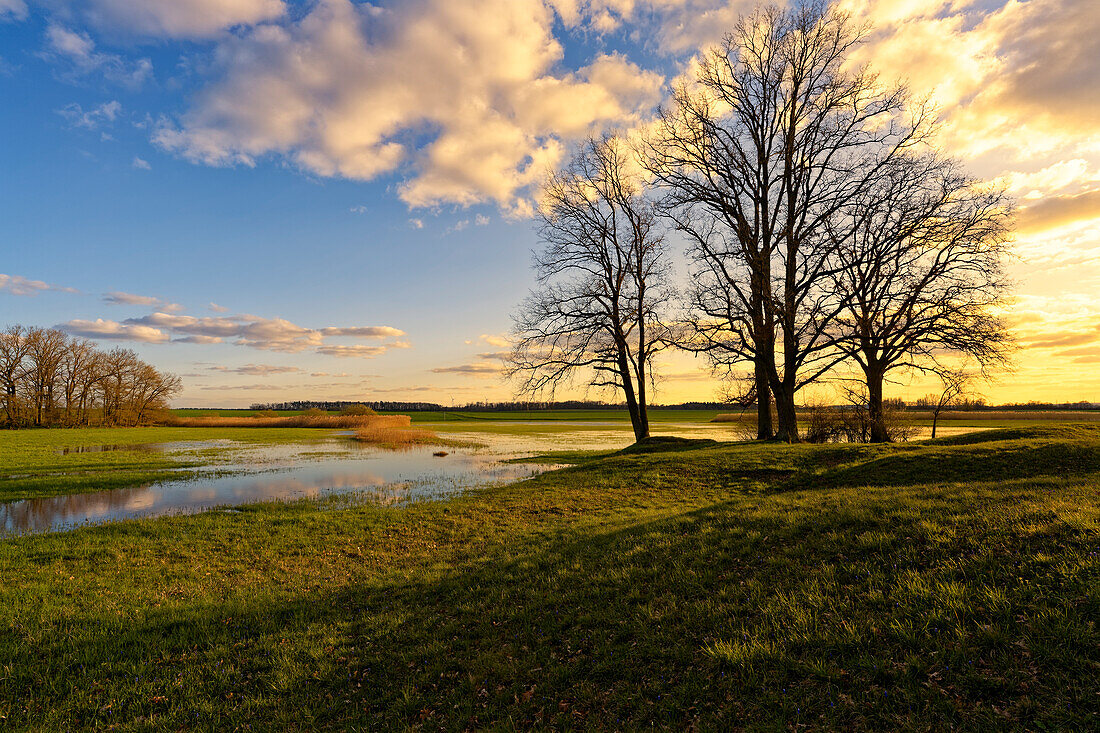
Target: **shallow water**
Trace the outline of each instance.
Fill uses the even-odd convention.
[[[554,466],[504,462],[508,459],[551,451],[623,449],[634,441],[628,425],[588,423],[558,424],[524,423],[548,428],[544,431],[527,431],[515,434],[474,430],[442,431],[448,439],[483,445],[475,448],[444,448],[449,455],[436,457],[439,446],[419,446],[397,452],[355,442],[339,432],[326,440],[286,444],[258,444],[219,440],[186,441],[135,446],[108,445],[61,449],[60,453],[120,450],[150,450],[185,459],[212,448],[219,449],[218,464],[204,467],[198,475],[136,487],[0,503],[0,536],[63,530],[120,520],[190,513],[257,502],[345,496],[350,500],[390,504],[448,497],[473,487],[504,483],[527,478]],[[655,434],[726,441],[743,439],[743,429],[735,424],[660,424],[654,426]],[[975,428],[940,428],[941,436],[969,432]],[[493,423],[499,429],[515,423]]]
[[[447,448],[448,456],[432,456],[441,449],[433,445],[392,452],[339,437],[327,441],[291,444],[262,445],[219,441],[219,447],[231,449],[216,465],[204,467],[198,476],[128,488],[0,503],[0,536],[63,530],[117,520],[199,512],[219,507],[259,502],[347,495],[349,499],[387,504],[446,497],[476,486],[503,483],[527,478],[550,467],[502,462],[516,454],[496,449]],[[163,444],[155,448],[180,457],[211,446],[209,440]]]

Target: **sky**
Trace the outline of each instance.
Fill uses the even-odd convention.
[[[690,67],[691,57],[717,41],[753,3],[739,0],[307,0],[0,0],[0,323],[52,327],[137,351],[145,360],[184,379],[176,406],[237,406],[294,399],[421,400],[444,404],[511,399],[514,390],[499,374],[514,309],[533,284],[530,253],[539,245],[531,217],[539,180],[588,134],[643,125]],[[1015,367],[983,390],[990,402],[1100,400],[1100,3],[1091,0],[852,0],[841,4],[871,29],[855,60],[935,101],[942,114],[940,145],[978,177],[1004,185],[1019,203],[1010,321],[1020,344]],[[716,399],[716,386],[702,362],[678,356],[665,362],[656,402]],[[912,398],[933,388],[919,379],[890,386],[892,394]]]

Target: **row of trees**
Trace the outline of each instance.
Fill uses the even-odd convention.
[[[852,370],[861,375],[873,441],[889,440],[883,408],[883,386],[892,374],[908,369],[947,375],[961,357],[983,368],[1004,364],[1011,341],[999,313],[1007,286],[1002,267],[1010,235],[1011,207],[1003,192],[980,183],[935,148],[936,118],[928,104],[914,101],[903,86],[882,84],[873,73],[850,62],[866,31],[830,4],[802,3],[789,10],[768,7],[741,19],[725,41],[698,60],[693,82],[681,84],[639,141],[613,136],[589,140],[566,167],[549,177],[540,213],[544,251],[536,258],[537,288],[519,309],[510,371],[526,393],[549,390],[580,370],[592,370],[592,384],[622,390],[638,440],[648,436],[645,395],[653,354],[673,346],[706,356],[716,373],[747,376],[743,400],[758,405],[758,438],[799,441],[796,395],[809,384]],[[667,231],[686,237],[689,289],[678,296],[673,293]]]
[[[72,337],[56,329],[28,328],[17,325],[0,332],[0,425],[7,428],[94,425],[129,426],[147,423],[156,411],[166,408],[169,401],[183,387],[180,378],[172,374],[162,373],[140,359],[132,350],[120,348],[103,351],[86,339]]]

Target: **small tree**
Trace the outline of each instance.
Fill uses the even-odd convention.
[[[931,439],[936,437],[938,420],[942,411],[960,399],[970,388],[972,377],[970,373],[960,370],[941,369],[938,373],[942,387],[941,393],[931,404],[933,416],[931,432]]]
[[[515,316],[515,339],[506,374],[521,379],[520,391],[529,395],[550,391],[580,371],[589,371],[591,385],[620,390],[627,404],[636,441],[649,437],[646,389],[651,377],[652,357],[666,345],[666,328],[662,319],[668,300],[666,249],[653,204],[646,194],[629,146],[619,138],[608,136],[587,141],[564,169],[549,175],[540,207],[542,251],[535,258],[537,286]]]
[[[1009,285],[1001,267],[1008,250],[1011,210],[1005,195],[966,176],[953,161],[930,154],[897,156],[873,185],[846,208],[847,217],[841,221],[832,287],[845,306],[834,322],[837,346],[863,369],[866,384],[872,443],[890,440],[883,415],[883,384],[889,372],[906,369],[942,374],[950,372],[941,359],[946,353],[972,358],[985,368],[1006,364],[1011,339],[999,312]]]

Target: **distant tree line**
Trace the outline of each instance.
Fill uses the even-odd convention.
[[[299,400],[295,401],[272,403],[253,403],[249,409],[256,411],[302,411],[312,409],[331,411],[341,411],[359,405],[381,412],[441,412],[445,411],[482,412],[514,412],[527,411],[627,409],[624,402],[613,403],[604,401],[580,400],[554,401],[478,401],[446,406],[437,403],[389,401],[346,401]],[[729,406],[720,402],[686,402],[677,404],[651,405],[651,409],[681,409],[721,409]]]
[[[133,426],[149,422],[157,411],[165,409],[171,399],[183,386],[178,376],[159,371],[142,360],[130,349],[118,348],[103,351],[86,339],[74,337],[55,329],[28,328],[15,324],[0,333],[0,426],[8,428],[34,427]]]
[[[930,106],[851,60],[867,33],[833,3],[810,1],[786,9],[770,6],[741,18],[722,43],[701,56],[652,124],[638,136],[610,135],[590,140],[547,181],[540,206],[542,251],[535,258],[536,287],[517,311],[509,373],[525,394],[553,393],[554,388],[582,373],[592,386],[616,388],[628,406],[638,441],[649,435],[646,386],[652,381],[654,356],[664,348],[680,348],[706,357],[714,371],[742,388],[731,390],[731,401],[757,408],[757,438],[800,441],[797,395],[810,384],[858,373],[860,386],[847,392],[867,412],[867,440],[888,441],[883,386],[902,372],[923,372],[953,381],[961,363],[981,372],[1006,365],[1012,343],[1002,316],[1008,284],[1001,267],[1010,241],[1012,205],[1002,190],[984,184],[934,147],[937,120]],[[686,258],[676,259],[665,241],[672,231],[687,241]],[[670,276],[678,264],[689,277],[687,292],[672,293]]]

